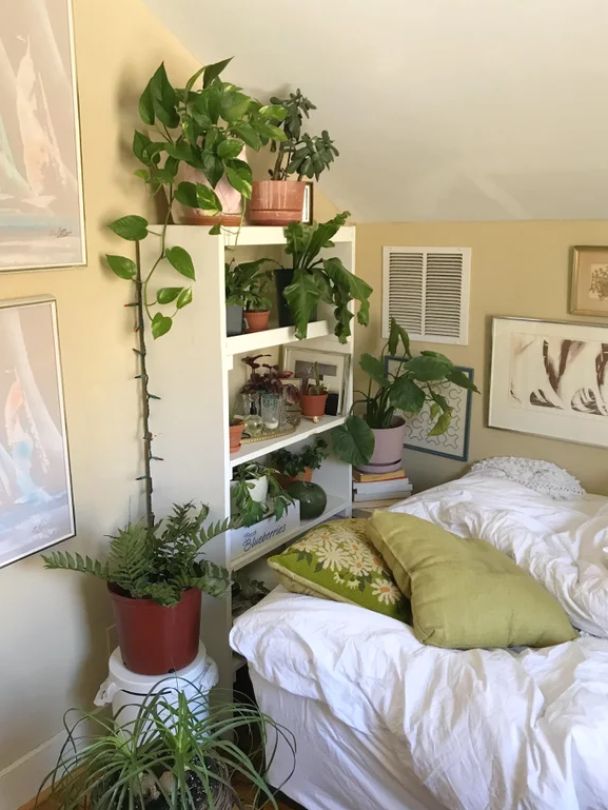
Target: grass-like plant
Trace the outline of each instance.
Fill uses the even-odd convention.
[[[118,588],[127,596],[138,599],[149,598],[162,605],[172,605],[178,603],[185,589],[194,587],[212,596],[221,597],[227,589],[230,581],[228,570],[200,557],[203,547],[213,538],[226,531],[231,525],[228,520],[204,526],[210,510],[205,506],[195,509],[192,503],[174,506],[172,514],[164,521],[150,526],[143,522],[128,525],[112,537],[107,558],[101,561],[75,553],[57,551],[43,557],[46,568],[70,570],[94,576]]]
[[[232,695],[225,701],[216,692],[206,693],[189,681],[168,676],[139,706],[124,706],[112,720],[103,714],[69,710],[64,719],[67,736],[55,767],[42,784],[39,795],[50,786],[51,796],[62,810],[222,810],[242,807],[234,785],[235,779],[254,788],[253,808],[277,807],[273,791],[264,778],[264,750],[268,756],[265,765],[270,766],[277,744],[286,745],[295,753],[294,736],[248,702],[233,702]]]

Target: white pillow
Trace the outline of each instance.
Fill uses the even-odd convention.
[[[584,496],[586,492],[578,480],[565,470],[557,465],[543,460],[514,457],[493,457],[476,462],[472,467],[472,472],[479,473],[492,477],[505,478],[525,486],[541,494],[557,500],[574,498]]]

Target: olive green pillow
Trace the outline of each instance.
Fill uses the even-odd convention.
[[[409,605],[396,585],[384,562],[368,541],[365,526],[368,520],[358,519],[334,520],[312,530],[280,554],[269,558],[268,563],[279,575],[279,579],[287,590],[359,605],[405,622],[409,617]]]
[[[435,646],[455,649],[494,648],[517,646],[546,647],[564,642],[577,637],[565,612],[553,596],[507,556],[485,541],[457,537],[434,524],[406,514],[376,511],[368,523],[368,537],[387,563],[402,591],[410,598],[414,632],[419,641]]]

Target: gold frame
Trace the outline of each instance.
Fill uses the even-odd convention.
[[[593,254],[606,254],[601,258],[608,268],[608,246],[579,245],[571,247],[569,306],[568,311],[572,314],[608,317],[608,296],[603,304],[600,298],[597,307],[589,306],[589,296],[581,292],[581,285],[584,280],[584,274],[589,272],[589,262]]]

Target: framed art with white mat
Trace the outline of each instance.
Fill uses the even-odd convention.
[[[406,422],[406,439],[404,446],[409,449],[460,461],[468,461],[472,395],[471,391],[446,381],[432,384],[435,390],[446,398],[452,410],[452,419],[446,432],[436,436],[429,436],[428,434],[436,420],[431,418],[430,407],[427,402],[418,414],[401,413]],[[401,362],[402,358],[390,356],[385,361],[386,368],[389,372]],[[470,367],[456,366],[462,372],[473,382],[474,372]]]
[[[330,400],[335,400],[335,414],[334,408],[325,410],[333,415],[341,415],[343,410],[345,385],[348,378],[350,355],[345,353],[320,351],[304,347],[288,345],[283,348],[282,363],[282,368],[287,371],[292,371],[297,379],[310,378],[314,377],[313,366],[317,362],[319,371],[330,395],[329,404]]]
[[[608,447],[608,326],[494,316],[492,328],[492,348],[489,426],[591,445]]]

